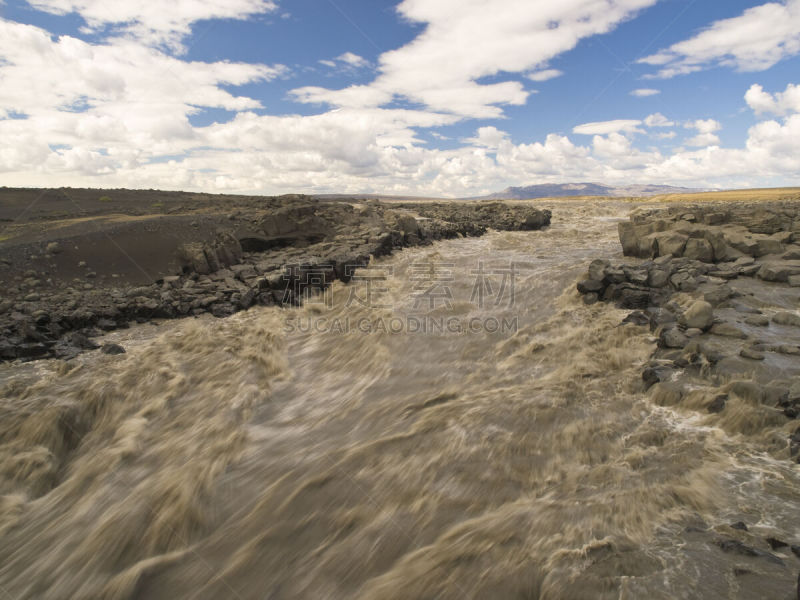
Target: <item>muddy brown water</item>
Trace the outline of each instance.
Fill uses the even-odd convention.
[[[794,598],[799,562],[787,548],[769,549],[765,537],[800,543],[800,476],[797,467],[774,453],[769,436],[720,427],[712,414],[655,405],[641,390],[640,369],[655,347],[647,328],[618,325],[626,313],[606,305],[583,306],[573,287],[592,258],[620,256],[615,227],[630,205],[561,202],[554,206],[554,224],[544,232],[499,232],[407,250],[376,262],[362,279],[296,309],[256,308],[226,319],[182,320],[110,334],[129,349],[122,357],[84,355],[68,364],[53,361],[3,366],[0,371],[0,598],[300,598],[304,599],[529,598],[555,599]],[[742,519],[749,533],[728,527]],[[429,331],[419,330],[427,312]]]

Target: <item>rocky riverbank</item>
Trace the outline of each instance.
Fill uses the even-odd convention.
[[[793,202],[761,204],[710,204],[635,211],[618,229],[624,254],[633,258],[619,265],[601,260],[593,261],[578,288],[586,303],[605,301],[633,310],[625,321],[649,326],[658,340],[658,348],[643,372],[643,382],[654,401],[661,405],[697,411],[730,434],[761,437],[774,455],[800,461],[800,429],[796,422],[800,409],[800,204]]]
[[[396,249],[453,237],[481,235],[490,228],[505,230],[535,230],[549,225],[551,212],[526,206],[498,203],[408,203],[393,206],[377,202],[323,202],[300,196],[261,198],[227,196],[194,198],[188,194],[164,193],[163,198],[152,192],[70,190],[31,192],[0,190],[0,197],[11,195],[29,215],[12,221],[0,239],[0,282],[4,286],[0,307],[0,360],[52,357],[69,359],[81,351],[98,347],[91,337],[136,322],[211,314],[221,318],[256,304],[297,304],[304,294],[326,287],[334,280],[348,281],[356,267],[367,265],[371,257],[385,255]],[[104,352],[122,352],[120,347],[104,347]],[[59,209],[41,210],[48,202]],[[37,210],[23,207],[28,200]]]

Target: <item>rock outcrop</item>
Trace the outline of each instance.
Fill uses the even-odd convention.
[[[634,310],[625,321],[648,325],[658,341],[658,348],[641,376],[655,403],[696,407],[718,416],[719,422],[736,433],[768,430],[790,432],[800,410],[800,303],[800,289],[795,278],[800,274],[800,204],[787,202],[764,204],[713,204],[638,211],[618,227],[624,255],[639,259],[620,264],[597,260],[588,266],[586,277],[576,285],[585,302],[611,301],[620,307]],[[800,461],[800,447],[784,441],[782,453]]]
[[[0,360],[52,357],[69,358],[84,350],[96,348],[90,336],[137,322],[210,313],[221,318],[256,304],[297,304],[307,294],[328,286],[334,280],[348,281],[356,268],[366,266],[372,257],[384,255],[396,249],[461,236],[481,235],[489,229],[534,230],[550,223],[550,212],[526,206],[510,206],[500,203],[455,203],[387,205],[373,202],[320,202],[301,197],[259,200],[243,199],[236,210],[223,215],[206,208],[201,214],[96,220],[90,230],[72,228],[69,237],[56,227],[50,233],[61,238],[55,241],[40,233],[20,243],[5,242],[9,249],[0,265],[0,276],[6,289],[0,307]],[[119,255],[115,261],[107,257],[115,252]]]

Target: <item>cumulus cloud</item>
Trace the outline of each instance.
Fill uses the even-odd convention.
[[[721,129],[721,124],[717,121],[713,119],[699,119],[690,121],[685,124],[686,128],[696,129],[700,134],[707,134],[715,132]]]
[[[37,27],[0,20],[0,72],[3,82],[0,92],[0,105],[5,109],[27,114],[37,113],[46,110],[72,110],[78,107],[111,109],[119,105],[136,105],[152,114],[158,114],[151,106],[162,102],[175,104],[190,110],[190,105],[239,110],[261,108],[260,102],[247,97],[235,96],[220,86],[271,80],[286,70],[283,66],[220,62],[213,63],[185,62],[156,50],[125,40],[93,45],[69,36],[52,39],[49,33]]]
[[[0,20],[0,171],[5,185],[136,187],[258,193],[338,191],[462,196],[532,181],[598,180],[613,184],[665,181],[706,187],[749,172],[796,182],[800,167],[800,117],[796,109],[796,85],[773,94],[754,84],[745,99],[756,114],[774,114],[777,120],[764,120],[750,128],[746,144],[739,148],[722,148],[716,135],[722,124],[709,118],[679,124],[692,129],[693,138],[672,152],[639,149],[634,135],[646,127],[653,138],[672,139],[676,131],[662,131],[677,124],[659,113],[639,118],[579,124],[573,133],[592,137],[575,139],[554,133],[516,144],[504,130],[491,126],[480,127],[458,147],[445,149],[427,148],[420,132],[460,123],[472,116],[502,116],[502,105],[525,102],[528,93],[519,81],[504,81],[506,74],[547,73],[548,60],[582,38],[608,29],[650,2],[614,2],[579,0],[532,8],[529,1],[515,4],[521,17],[491,14],[483,0],[461,0],[457,5],[466,15],[449,16],[456,0],[433,3],[416,0],[401,3],[401,14],[427,26],[413,42],[380,58],[376,78],[371,83],[334,90],[307,86],[291,92],[296,100],[331,107],[316,115],[268,115],[258,100],[236,93],[235,86],[274,79],[287,70],[279,65],[187,61],[166,52],[162,46],[120,31],[131,23],[110,21],[109,37],[95,45],[69,36],[55,37],[43,29]],[[225,109],[229,115],[207,126],[197,126],[192,117],[207,108]],[[452,50],[465,43],[470,28],[484,32],[474,52],[462,57]],[[398,97],[415,100],[424,106],[415,110],[391,108]],[[335,66],[360,62],[342,55],[331,61]]]
[[[693,147],[701,147],[714,146],[720,143],[719,137],[714,132],[721,130],[721,124],[717,121],[713,119],[698,119],[684,123],[684,127],[697,130],[699,134],[686,140],[686,144]]]
[[[308,86],[292,90],[290,94],[296,101],[309,104],[327,104],[337,107],[362,108],[372,108],[390,102],[392,95],[384,91],[367,85],[358,85],[336,90],[314,86]]]
[[[325,59],[317,61],[321,64],[330,68],[338,68],[348,70],[357,70],[369,66],[370,62],[366,59],[354,53],[348,51],[340,55],[334,59]]]
[[[793,113],[800,113],[800,85],[788,84],[784,92],[779,92],[773,95],[764,91],[763,87],[758,84],[753,84],[748,90],[745,95],[745,100],[750,108],[758,115],[766,113],[783,116]]]
[[[630,92],[630,95],[637,97],[647,97],[656,95],[661,93],[659,89],[643,88],[639,88],[641,89],[636,89]]]
[[[213,63],[185,62],[154,49],[123,39],[117,39],[111,43],[93,45],[66,35],[54,40],[46,31],[32,26],[0,20],[0,79],[4,84],[0,89],[0,106],[4,112],[22,114],[27,118],[0,121],[0,139],[9,140],[25,140],[38,149],[49,145],[96,148],[111,146],[136,152],[177,151],[187,147],[196,136],[188,118],[205,107],[237,111],[261,108],[261,102],[248,97],[235,95],[222,87],[269,80],[283,72],[283,67],[252,64],[221,62]],[[16,153],[17,160],[24,156]]]
[[[336,59],[341,61],[353,67],[358,68],[364,67],[369,65],[369,61],[362,57],[358,55],[351,52],[345,52]]]
[[[477,146],[489,148],[497,148],[508,139],[508,133],[500,130],[492,126],[479,127],[474,138],[466,138],[464,142],[473,144]]]
[[[718,136],[712,133],[702,133],[686,140],[685,143],[690,146],[695,147],[704,147],[718,145],[720,141]]]
[[[771,67],[783,59],[800,53],[800,0],[788,0],[784,2],[772,2],[747,9],[739,16],[714,22],[711,26],[692,38],[677,43],[655,54],[642,58],[638,62],[661,67],[653,77],[668,78],[717,66],[732,67],[740,71],[761,71]]]
[[[183,49],[181,40],[191,32],[191,25],[199,20],[214,19],[244,19],[257,14],[269,13],[278,9],[274,0],[181,0],[177,2],[163,2],[159,0],[140,0],[136,2],[108,2],[104,0],[28,0],[35,9],[56,14],[78,13],[86,22],[90,31],[101,31],[107,27],[151,45],[166,46],[179,51]]]
[[[621,132],[636,133],[643,131],[638,127],[642,124],[642,120],[626,120],[621,119],[599,122],[592,122],[579,125],[573,128],[573,133],[584,135],[604,135]]]
[[[644,123],[647,127],[670,127],[675,125],[675,123],[666,118],[663,114],[659,113],[656,113],[649,115],[645,118]]]
[[[526,77],[531,80],[537,82],[541,82],[550,80],[558,77],[564,74],[563,72],[557,69],[547,69],[532,72],[527,74]]]
[[[518,79],[491,83],[478,83],[482,79],[493,75],[535,72],[556,56],[575,47],[581,39],[607,32],[642,9],[654,4],[657,0],[573,0],[567,3],[532,3],[528,0],[505,0],[502,11],[493,3],[482,0],[403,0],[397,7],[398,14],[406,20],[423,25],[424,29],[415,39],[400,48],[386,52],[379,57],[379,74],[369,86],[384,93],[373,95],[373,99],[389,96],[405,98],[438,112],[449,112],[470,118],[497,118],[503,116],[502,105],[524,105],[530,93]],[[552,76],[554,70],[537,71]]]

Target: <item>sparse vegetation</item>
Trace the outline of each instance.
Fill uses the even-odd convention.
[[[112,202],[112,198],[110,196],[104,195],[105,196],[101,196],[99,199],[100,202]]]
[[[655,202],[695,202],[718,201],[722,202],[731,201],[761,202],[791,200],[800,200],[800,188],[773,188],[730,190],[714,192],[705,192],[685,194],[680,193],[660,195],[639,199],[640,201]]]
[[[635,197],[599,196],[567,196],[540,198],[521,200],[502,200],[507,203],[524,202],[547,202],[615,201],[637,203],[672,203],[685,202],[689,203],[706,202],[764,202],[787,201],[800,201],[800,188],[792,187],[790,188],[772,188],[750,189],[686,193],[665,194],[659,195]]]

